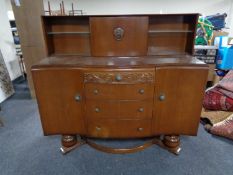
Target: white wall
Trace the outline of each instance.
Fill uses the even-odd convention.
[[[7,11],[12,11],[11,0],[5,0],[5,4],[6,4]]]
[[[13,37],[11,31],[10,25],[7,14],[8,9],[6,4],[5,0],[0,0],[0,8],[1,6],[0,15],[0,48],[10,76],[11,80],[13,80],[21,75],[18,59],[16,55],[15,44],[14,46]]]
[[[232,6],[233,0],[64,0],[66,9],[69,10],[71,9],[71,4],[73,1],[75,5],[75,9],[82,9],[85,13],[89,15],[96,14],[131,14],[162,13],[200,13],[204,15],[210,15],[218,13],[222,13],[226,12],[229,15],[227,19],[227,27],[231,27],[233,29],[233,12]],[[59,4],[63,0],[50,0],[52,10],[59,9]],[[47,4],[48,0],[44,0],[45,9],[49,9]],[[233,30],[231,34],[233,35]]]

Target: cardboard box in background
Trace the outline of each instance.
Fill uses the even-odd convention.
[[[213,31],[213,36],[211,41],[211,45],[215,45],[214,44],[215,37],[222,36],[227,36],[230,34],[228,32],[220,31]]]

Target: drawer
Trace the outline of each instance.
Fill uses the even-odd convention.
[[[105,119],[99,119],[97,120],[89,120],[88,125],[88,135],[89,137],[108,138],[132,138],[143,137],[147,137],[151,136],[151,121],[150,119],[138,120],[125,120]]]
[[[153,84],[154,82],[155,72],[154,68],[148,68],[146,69],[136,69],[131,70],[123,69],[100,69],[97,71],[84,72],[84,82],[87,83],[93,83],[112,84],[133,84],[144,83],[142,84],[148,83]]]
[[[92,100],[88,100],[86,104],[86,116],[89,118],[97,118],[95,119],[102,118],[109,118],[114,119],[112,118],[119,119],[135,119],[152,118],[152,112],[153,100],[141,101],[110,101]]]
[[[99,84],[89,83],[85,85],[85,95],[87,99],[99,99],[104,100],[102,99],[113,100],[137,100],[152,99],[153,97],[154,92],[154,88],[153,84],[114,84],[116,85],[110,84]]]

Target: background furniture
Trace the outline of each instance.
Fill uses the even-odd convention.
[[[12,95],[13,95],[14,92],[13,85],[11,81],[10,76],[8,71],[4,60],[2,54],[1,49],[0,52],[0,103],[2,102]]]
[[[133,152],[154,144],[158,144],[172,152],[178,154],[180,150],[179,134],[196,136],[200,117],[203,96],[208,70],[207,65],[191,56],[194,50],[193,45],[198,14],[172,14],[167,15],[127,15],[105,16],[43,16],[44,34],[49,57],[32,67],[33,78],[44,134],[49,135],[57,134],[62,135],[62,151],[65,153],[82,144],[86,143],[100,150],[115,153]],[[129,149],[112,149],[97,145],[86,138],[132,138],[153,137],[161,136],[140,147]],[[80,135],[77,140],[76,134]]]
[[[211,46],[198,45],[194,46],[195,51],[194,52],[194,56],[198,59],[204,61],[209,67],[208,76],[207,80],[210,85],[211,85],[215,84],[215,80],[217,77],[215,72],[216,64],[216,59],[218,51],[218,48],[215,46]]]
[[[46,57],[46,53],[45,44],[43,39],[43,35],[41,17],[44,13],[44,8],[43,1],[41,0],[36,1],[28,0],[20,0],[20,6],[16,6],[14,1],[11,1],[13,12],[14,12],[15,20],[17,28],[20,38],[21,49],[23,54],[23,59],[20,59],[20,62],[24,61],[26,70],[28,82],[32,98],[33,97],[35,97],[34,89],[30,70],[32,65],[39,61],[45,57]]]
[[[0,103],[2,102],[12,95],[13,95],[14,91],[12,83],[6,66],[2,55],[1,50],[0,51]],[[0,127],[2,127],[4,125],[2,120],[0,117]],[[1,110],[1,105],[0,107],[0,112]]]

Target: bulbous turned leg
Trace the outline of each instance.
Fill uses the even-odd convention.
[[[80,135],[78,140],[76,135],[62,135],[61,141],[62,147],[60,149],[63,154],[65,154],[80,146],[85,143],[81,138]]]
[[[75,135],[62,135],[61,141],[62,145],[62,146],[66,147],[70,147],[74,146],[77,142],[77,136]]]
[[[180,143],[180,137],[175,135],[166,135],[165,137],[164,135],[163,142],[163,143],[167,150],[177,155],[178,155],[181,150]]]

